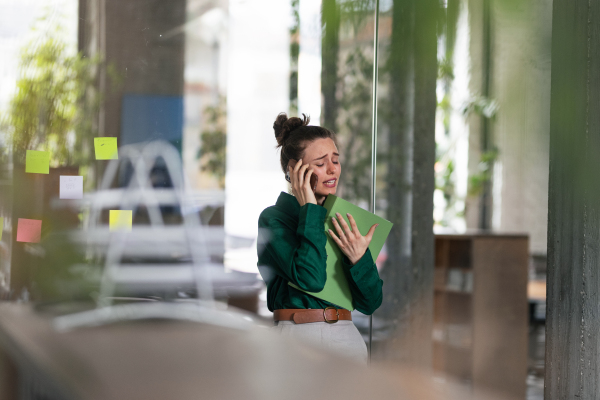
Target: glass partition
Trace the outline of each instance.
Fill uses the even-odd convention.
[[[103,268],[83,268],[95,262],[106,264],[105,238],[110,236],[111,211],[123,211],[120,197],[129,186],[160,193],[142,196],[147,203],[132,212],[130,226],[156,233],[147,240],[195,240],[174,231],[191,218],[208,231],[209,245],[200,258],[215,267],[215,274],[243,276],[246,293],[238,298],[221,293],[217,301],[245,309],[269,320],[264,288],[257,270],[258,216],[289,188],[281,170],[272,123],[281,111],[291,116],[309,115],[312,123],[337,132],[342,170],[337,195],[392,222],[394,227],[375,263],[384,284],[382,305],[371,318],[354,310],[352,319],[371,349],[372,361],[394,361],[452,373],[469,384],[475,380],[475,363],[488,367],[473,345],[475,328],[513,326],[498,317],[493,324],[479,305],[491,298],[497,301],[519,284],[510,314],[524,330],[527,274],[538,276],[545,261],[545,225],[521,222],[544,219],[546,186],[536,183],[546,176],[545,117],[549,106],[535,94],[549,82],[548,7],[540,4],[528,11],[537,23],[529,27],[508,1],[422,0],[23,0],[0,0],[0,213],[0,298],[20,301],[99,300]],[[194,256],[160,243],[126,260],[132,264],[187,264]],[[530,232],[536,258],[528,265],[527,250],[480,244],[481,232],[459,238],[471,228],[491,228],[524,245]],[[176,288],[167,293],[143,293],[143,298],[188,300],[201,295],[201,288]],[[81,199],[61,198],[62,177],[82,177]],[[485,285],[477,283],[477,264],[498,272],[507,264],[514,265],[515,279],[489,274]],[[26,163],[30,151],[47,152],[47,172],[32,173]],[[101,146],[110,142],[99,138],[116,139],[122,163],[111,163]],[[32,236],[19,237],[19,220],[41,221],[41,229]],[[514,21],[536,40],[521,48],[511,25]],[[520,89],[507,84],[522,69],[529,74],[518,77],[529,95],[519,98]],[[74,232],[76,247],[58,245],[59,232]],[[176,205],[159,203],[174,189],[185,192]],[[162,148],[148,147],[152,161],[140,151],[149,141],[160,141]],[[524,99],[535,104],[536,118],[528,118]],[[478,250],[493,253],[495,260],[487,260]],[[143,185],[137,179],[142,168],[147,175]],[[519,130],[526,122],[535,136]],[[506,334],[523,339],[521,330]],[[514,253],[518,263],[502,258]],[[481,290],[490,296],[475,301]],[[520,147],[531,149],[532,161]],[[520,180],[521,170],[527,169],[527,179]],[[520,49],[514,60],[510,49]],[[161,229],[151,231],[158,220]]]

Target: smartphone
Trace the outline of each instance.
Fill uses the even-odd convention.
[[[311,180],[310,184],[312,189],[313,189],[313,193],[315,191],[317,182],[318,182],[318,178],[313,172],[313,175],[311,175]],[[285,178],[287,181],[291,183],[291,180],[289,174],[286,173]],[[304,173],[306,174],[308,171],[308,170]]]
[[[315,192],[317,181],[318,183],[318,177],[313,173],[310,179],[310,186],[313,191],[313,193]],[[305,172],[305,177],[308,172],[308,168]]]
[[[314,173],[311,176],[310,182],[311,188],[313,191],[314,193],[316,190],[316,186],[318,181],[318,177]]]

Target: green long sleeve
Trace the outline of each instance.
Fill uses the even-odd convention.
[[[356,309],[362,313],[368,315],[372,314],[381,305],[382,299],[382,290],[383,282],[380,278],[375,264],[373,261],[370,250],[367,248],[366,252],[360,260],[353,266],[347,257],[343,257],[343,264],[352,295],[353,304]]]
[[[317,292],[323,289],[326,279],[326,256],[325,248],[326,238],[323,227],[326,210],[320,206],[312,204],[305,204],[300,210],[297,227],[293,233],[293,227],[286,218],[269,212],[263,213],[259,219],[259,228],[268,229],[270,235],[270,239],[265,249],[270,258],[270,264],[275,265],[279,274],[288,281],[293,283],[303,290]]]
[[[275,205],[267,208],[261,214],[258,222],[260,241],[266,243],[265,248],[258,255],[258,268],[267,285],[267,303],[270,310],[290,308],[317,309],[333,306],[332,304],[289,286],[288,281],[307,291],[318,292],[322,290],[326,281],[326,255],[325,247],[327,239],[324,230],[326,211],[324,207],[313,204],[307,204],[301,207],[295,197],[282,192]],[[368,250],[355,266],[344,264],[353,297],[354,305],[357,310],[366,314],[370,314],[381,305],[381,290],[382,282]]]

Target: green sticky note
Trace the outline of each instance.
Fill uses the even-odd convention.
[[[94,138],[94,143],[96,160],[105,160],[118,159],[117,138],[113,137],[101,137],[97,138]]]
[[[50,153],[47,151],[42,151],[26,150],[26,173],[34,173],[49,174]]]
[[[4,218],[2,217],[0,217],[0,241],[2,240],[2,236],[4,224]]]
[[[373,224],[379,224],[374,233],[369,245],[369,249],[374,262],[379,254],[393,226],[392,223],[351,203],[333,195],[328,195],[323,207],[327,209],[324,229],[336,232],[332,219],[339,212],[350,227],[346,213],[351,214],[355,221],[360,232],[364,237]],[[305,292],[313,296],[331,303],[339,307],[349,310],[354,310],[350,288],[344,270],[343,261],[343,253],[327,232],[327,240],[325,248],[327,256],[326,269],[327,279],[324,288],[321,292]],[[292,283],[288,283],[291,287],[302,290]]]
[[[116,231],[120,230],[131,231],[132,229],[132,210],[109,210],[109,231]]]

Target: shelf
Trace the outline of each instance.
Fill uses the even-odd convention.
[[[437,266],[436,265],[435,270],[446,271],[450,269],[454,269],[459,270],[465,272],[472,272],[473,270],[473,268],[469,267],[451,267],[451,268],[447,266]]]
[[[472,292],[460,291],[451,289],[443,288],[434,288],[435,291],[440,292],[447,293],[451,294],[464,295],[472,296],[473,294]]]
[[[443,348],[449,348],[457,350],[463,350],[469,353],[473,350],[471,345],[461,345],[449,343],[447,340],[441,339],[433,338],[433,342]]]
[[[434,303],[433,360],[434,370],[456,380],[469,382],[473,389],[493,383],[498,388],[510,388],[510,398],[515,392],[525,394],[525,375],[527,360],[527,301],[528,241],[526,236],[521,237],[498,235],[435,235]],[[494,363],[490,365],[490,354],[494,354]],[[512,342],[510,347],[505,346],[508,339]]]

